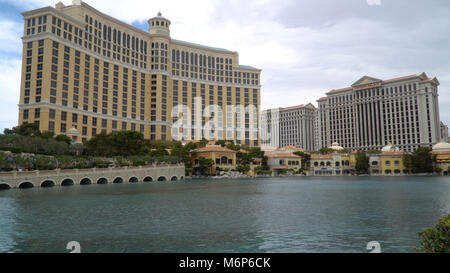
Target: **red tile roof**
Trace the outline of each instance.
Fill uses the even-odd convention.
[[[283,110],[288,110],[300,108],[304,108],[306,106],[302,105],[297,105],[299,106],[295,106],[284,108],[281,109]]]
[[[333,156],[331,155],[311,155],[311,160],[329,159],[333,159]]]
[[[214,152],[222,152],[233,153],[237,153],[236,151],[226,148],[219,146],[207,146],[203,148],[196,149],[195,152],[199,153]]]
[[[417,77],[419,76],[415,74],[413,75],[406,76],[390,79],[382,81],[383,83],[387,83],[395,81],[404,80]],[[328,94],[333,94],[339,92],[345,91],[349,91],[353,89],[353,87],[345,87],[347,88],[335,89],[334,89],[327,93]]]
[[[268,154],[267,157],[270,158],[301,158],[301,157],[292,153],[275,153],[273,154]]]
[[[405,76],[391,79],[383,81],[383,83],[385,83],[399,80],[403,80],[411,78],[418,77],[418,75],[414,75],[416,74],[413,75]]]
[[[345,91],[349,91],[353,89],[352,87],[346,87],[348,88],[334,89],[327,93],[328,94],[340,92]]]

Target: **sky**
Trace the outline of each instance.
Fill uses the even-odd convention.
[[[439,93],[441,121],[450,126],[450,2],[445,0],[227,0],[87,0],[88,4],[105,13],[144,30],[148,30],[147,20],[160,12],[172,22],[171,38],[232,50],[239,52],[240,64],[253,66],[262,69],[261,109],[283,107],[311,103],[317,105],[316,101],[328,91],[349,86],[365,75],[381,79],[387,79],[424,72],[430,77],[437,77],[440,82]],[[0,130],[17,126],[20,84],[23,24],[21,12],[47,6],[53,6],[59,1],[45,0],[0,0]],[[62,0],[65,5],[71,4],[71,0]]]

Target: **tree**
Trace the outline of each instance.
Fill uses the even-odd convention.
[[[369,174],[369,167],[370,169],[369,162],[370,160],[366,153],[362,151],[358,151],[355,158],[356,158],[356,165],[355,167],[357,174],[361,175],[362,174]]]
[[[160,149],[156,150],[150,152],[151,156],[155,157],[168,156],[169,154],[167,150],[165,149]]]
[[[115,155],[140,155],[148,152],[148,142],[144,138],[143,134],[139,132],[133,131],[121,131],[113,133],[109,136],[110,138],[110,143],[113,147]]]
[[[31,136],[39,136],[41,133],[38,126],[37,125],[33,123],[28,123],[26,122],[21,125],[13,128],[14,129],[5,129],[4,132],[5,135],[12,135]]]
[[[225,140],[219,140],[217,141],[216,141],[215,145],[219,145],[223,147],[226,147],[227,143],[227,141]]]
[[[331,154],[335,151],[333,149],[326,147],[322,148],[319,150],[320,155],[321,154],[324,155],[329,154]]]
[[[55,169],[57,164],[55,162],[54,158],[49,157],[45,156],[36,156],[34,162],[34,169],[39,170],[53,170]]]
[[[403,160],[405,167],[411,171],[413,173],[432,173],[434,170],[434,165],[435,159],[432,155],[431,153],[431,149],[427,147],[419,147],[413,154],[409,155],[405,155],[403,156]]]
[[[247,174],[250,170],[250,165],[243,165],[241,164],[237,166],[237,171],[243,174]]]
[[[46,132],[42,132],[40,135],[41,138],[48,139],[53,139],[55,137],[55,133],[50,131],[44,131]]]
[[[311,155],[307,153],[301,152],[302,151],[298,152],[295,152],[294,154],[299,156],[303,159],[301,159],[303,169],[304,168],[305,168],[309,167],[311,158]]]
[[[422,239],[421,244],[421,248],[416,251],[423,253],[450,253],[450,214],[448,216],[438,221],[434,228],[431,228],[419,234]]]
[[[56,141],[60,142],[64,142],[68,144],[71,144],[72,140],[71,138],[65,135],[57,135],[55,138]]]
[[[199,160],[199,166],[193,169],[196,174],[204,175],[208,175],[207,176],[211,175],[211,169],[214,163],[212,159],[201,157],[197,160]]]
[[[411,172],[412,172],[413,168],[413,156],[410,154],[404,154],[402,157],[403,164],[405,168]]]
[[[144,139],[144,136],[140,132],[130,131],[121,131],[110,134],[102,133],[96,136],[85,142],[87,153],[92,155],[99,156],[121,156],[142,155],[150,152],[150,142]]]

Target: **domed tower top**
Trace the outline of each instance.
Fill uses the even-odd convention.
[[[163,35],[170,36],[170,29],[171,21],[167,19],[162,16],[161,12],[159,12],[156,17],[154,17],[148,20],[149,28],[149,33],[152,34],[158,34]]]

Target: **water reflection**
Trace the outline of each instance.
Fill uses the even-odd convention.
[[[365,248],[369,241],[380,241],[383,252],[412,252],[411,246],[419,244],[417,233],[431,226],[450,211],[450,182],[444,178],[368,178],[295,178],[228,181],[198,181],[134,184],[116,184],[62,187],[46,189],[14,190],[0,192],[0,252],[66,252],[65,245],[70,241],[80,241],[83,252],[314,252],[368,252]]]

